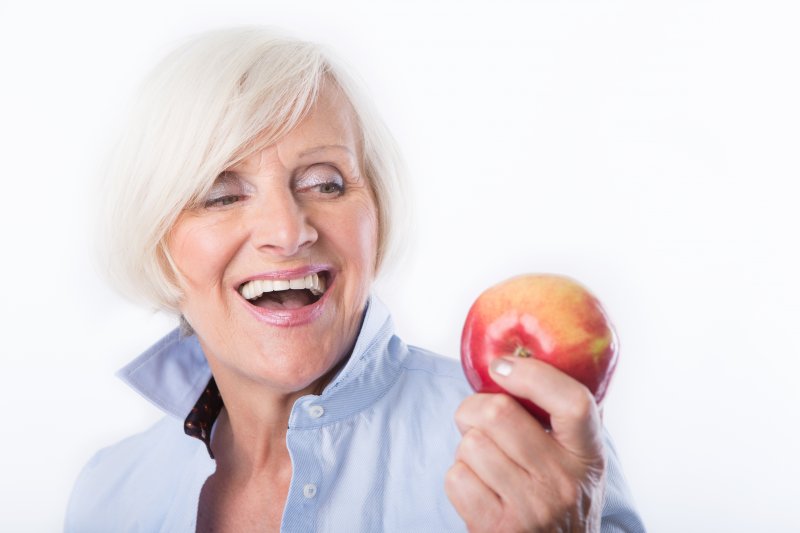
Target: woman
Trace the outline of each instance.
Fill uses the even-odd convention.
[[[393,206],[398,196],[398,161],[392,140],[347,75],[319,47],[259,29],[217,31],[194,39],[164,60],[145,85],[131,124],[109,170],[108,229],[110,272],[127,293],[180,316],[182,325],[121,371],[123,379],[170,415],[151,429],[98,453],[81,473],[71,498],[66,525],[67,531],[462,531],[641,530],[590,393],[568,377],[538,361],[505,362],[494,369],[497,382],[516,394],[529,397],[550,411],[554,430],[548,432],[506,395],[471,395],[458,363],[406,345],[393,333],[389,313],[369,289],[391,246]]]

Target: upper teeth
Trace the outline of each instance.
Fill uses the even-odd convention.
[[[243,297],[249,300],[253,300],[261,297],[263,293],[293,289],[309,289],[315,295],[321,295],[326,290],[324,278],[320,278],[317,272],[300,278],[290,279],[256,280],[251,281],[242,285],[239,290]]]

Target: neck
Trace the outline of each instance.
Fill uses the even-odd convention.
[[[289,458],[285,443],[288,416],[278,415],[279,410],[275,411],[276,415],[269,418],[252,416],[252,414],[236,407],[225,405],[216,422],[211,447],[217,461],[218,471],[225,471],[238,477],[249,478],[260,474],[281,470],[287,466]]]
[[[208,361],[224,402],[224,408],[217,419],[211,447],[218,464],[234,472],[240,472],[251,477],[263,472],[279,470],[290,466],[290,460],[286,446],[286,436],[290,414],[295,401],[300,397],[311,394],[319,395],[347,361],[346,357],[317,380],[299,390],[280,390],[263,383],[244,378],[208,356]]]

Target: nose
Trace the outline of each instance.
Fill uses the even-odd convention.
[[[252,228],[252,242],[259,250],[268,252],[277,256],[290,257],[311,246],[318,239],[318,234],[314,226],[310,223],[308,214],[297,201],[291,190],[282,190],[275,188],[266,193],[255,212]]]

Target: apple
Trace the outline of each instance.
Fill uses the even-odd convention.
[[[618,343],[614,329],[599,301],[585,288],[577,282],[565,276],[550,274],[528,274],[509,279],[488,289],[480,295],[470,309],[463,328],[461,346],[461,360],[468,381],[476,392],[494,393],[505,391],[490,377],[489,366],[494,359],[506,356],[535,358],[547,362],[585,385],[591,391],[599,405],[605,395],[617,362]],[[550,427],[550,415],[528,399],[516,398],[546,428]]]

